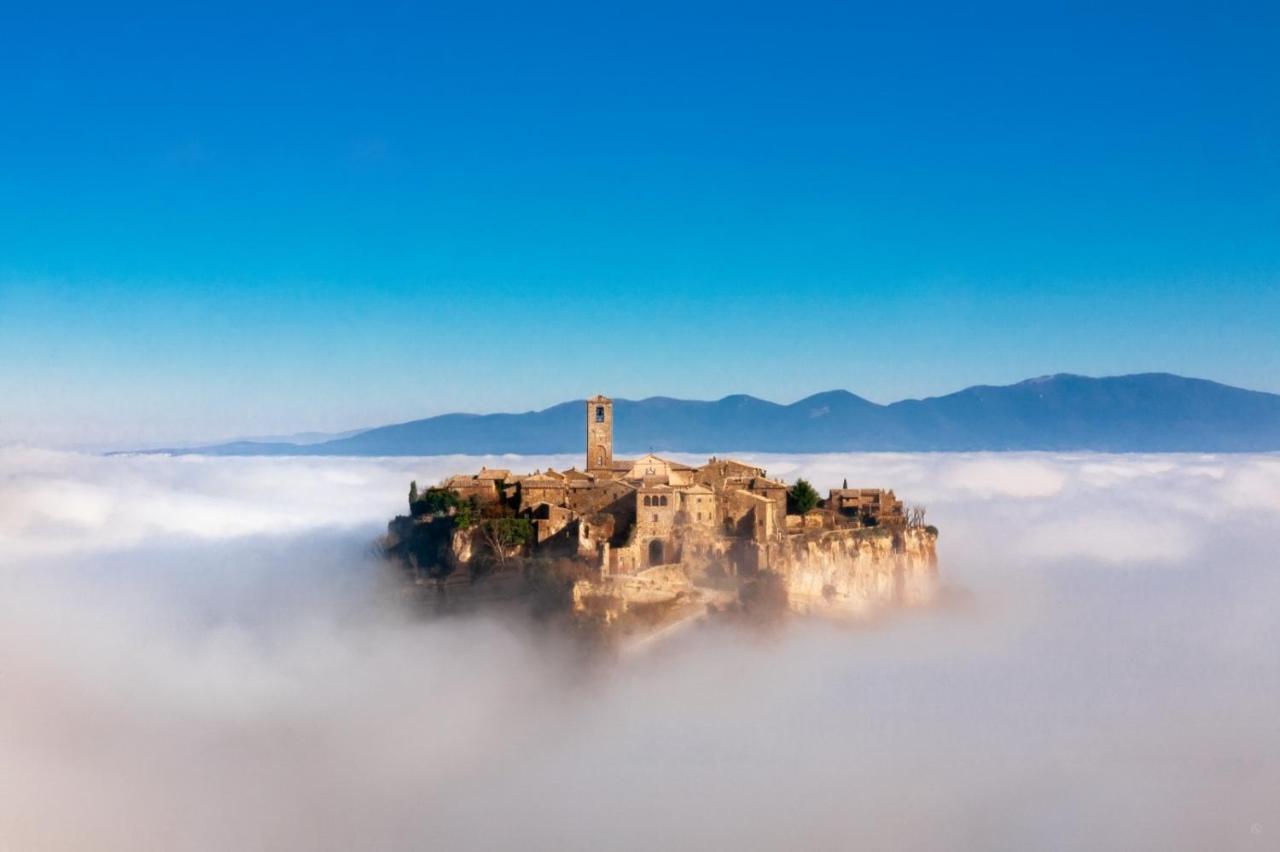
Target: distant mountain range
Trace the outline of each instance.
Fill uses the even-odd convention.
[[[742,394],[708,402],[656,397],[639,400],[615,400],[615,446],[619,456],[646,451],[728,452],[1091,450],[1113,452],[1197,451],[1224,452],[1280,450],[1280,395],[1240,389],[1209,381],[1166,374],[1144,374],[1099,378],[1060,374],[1003,386],[975,386],[944,396],[879,405],[842,390],[823,392],[784,406]],[[207,447],[152,451],[225,455],[410,455],[580,452],[584,442],[584,401],[570,401],[539,411],[511,414],[449,414],[380,427],[312,443],[247,440]]]

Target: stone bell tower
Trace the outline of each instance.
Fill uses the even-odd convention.
[[[612,400],[598,394],[595,398],[587,399],[586,410],[587,461],[585,469],[589,472],[610,470],[612,463],[613,433],[613,413]]]

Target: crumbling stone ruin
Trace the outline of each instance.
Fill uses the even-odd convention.
[[[841,487],[811,509],[797,504],[793,488],[752,464],[714,457],[697,467],[649,454],[629,461],[613,457],[613,402],[600,395],[586,401],[586,454],[584,470],[539,470],[527,474],[484,468],[475,474],[457,475],[420,493],[412,486],[410,513],[390,524],[386,550],[401,560],[416,584],[428,586],[441,595],[475,599],[516,594],[538,579],[529,573],[555,565],[574,610],[611,620],[633,608],[667,602],[701,609],[736,606],[742,586],[765,574],[778,577],[792,610],[866,613],[887,605],[925,603],[936,586],[936,530],[923,524],[923,511],[909,512],[891,490]]]

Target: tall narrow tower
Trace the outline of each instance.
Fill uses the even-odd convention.
[[[587,427],[586,431],[587,441],[587,459],[586,468],[587,472],[608,470],[612,467],[613,428],[613,413],[612,400],[598,394],[595,398],[587,399]]]

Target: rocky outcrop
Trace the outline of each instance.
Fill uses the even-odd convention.
[[[575,535],[579,546],[575,555],[553,559],[529,557],[526,547],[514,546],[499,559],[478,559],[493,544],[481,540],[476,527],[457,529],[448,517],[416,521],[398,517],[390,526],[383,547],[405,567],[416,595],[447,609],[464,609],[496,602],[524,600],[540,612],[560,611],[575,618],[627,633],[646,630],[699,611],[749,614],[748,592],[766,578],[778,592],[769,598],[778,612],[864,618],[889,608],[927,605],[935,598],[938,582],[935,529],[931,527],[844,527],[792,525],[792,531],[765,545],[749,544],[751,557],[677,537],[681,561],[621,575],[601,570],[599,554],[582,552],[582,534]],[[734,566],[749,565],[740,574]]]
[[[865,618],[887,608],[926,605],[935,598],[938,582],[935,530],[920,527],[894,532],[881,528],[815,530],[790,536],[767,556],[773,573],[780,577],[789,608],[796,613]],[[637,604],[682,599],[733,606],[734,596],[693,582],[686,566],[667,566],[629,575],[581,580],[574,589],[575,609],[581,613],[601,609],[603,600],[611,618]]]
[[[789,536],[775,570],[783,576],[791,608],[798,612],[865,616],[885,607],[925,605],[935,597],[937,585],[936,530],[915,527],[895,534],[881,528],[824,530]]]
[[[573,589],[574,612],[581,615],[603,614],[608,623],[637,606],[670,604],[680,600],[700,600],[701,596],[684,570],[678,566],[661,566],[632,575],[617,575],[578,580]]]
[[[476,547],[477,532],[475,527],[464,529],[454,529],[451,534],[449,556],[454,566],[467,565],[471,560]]]

